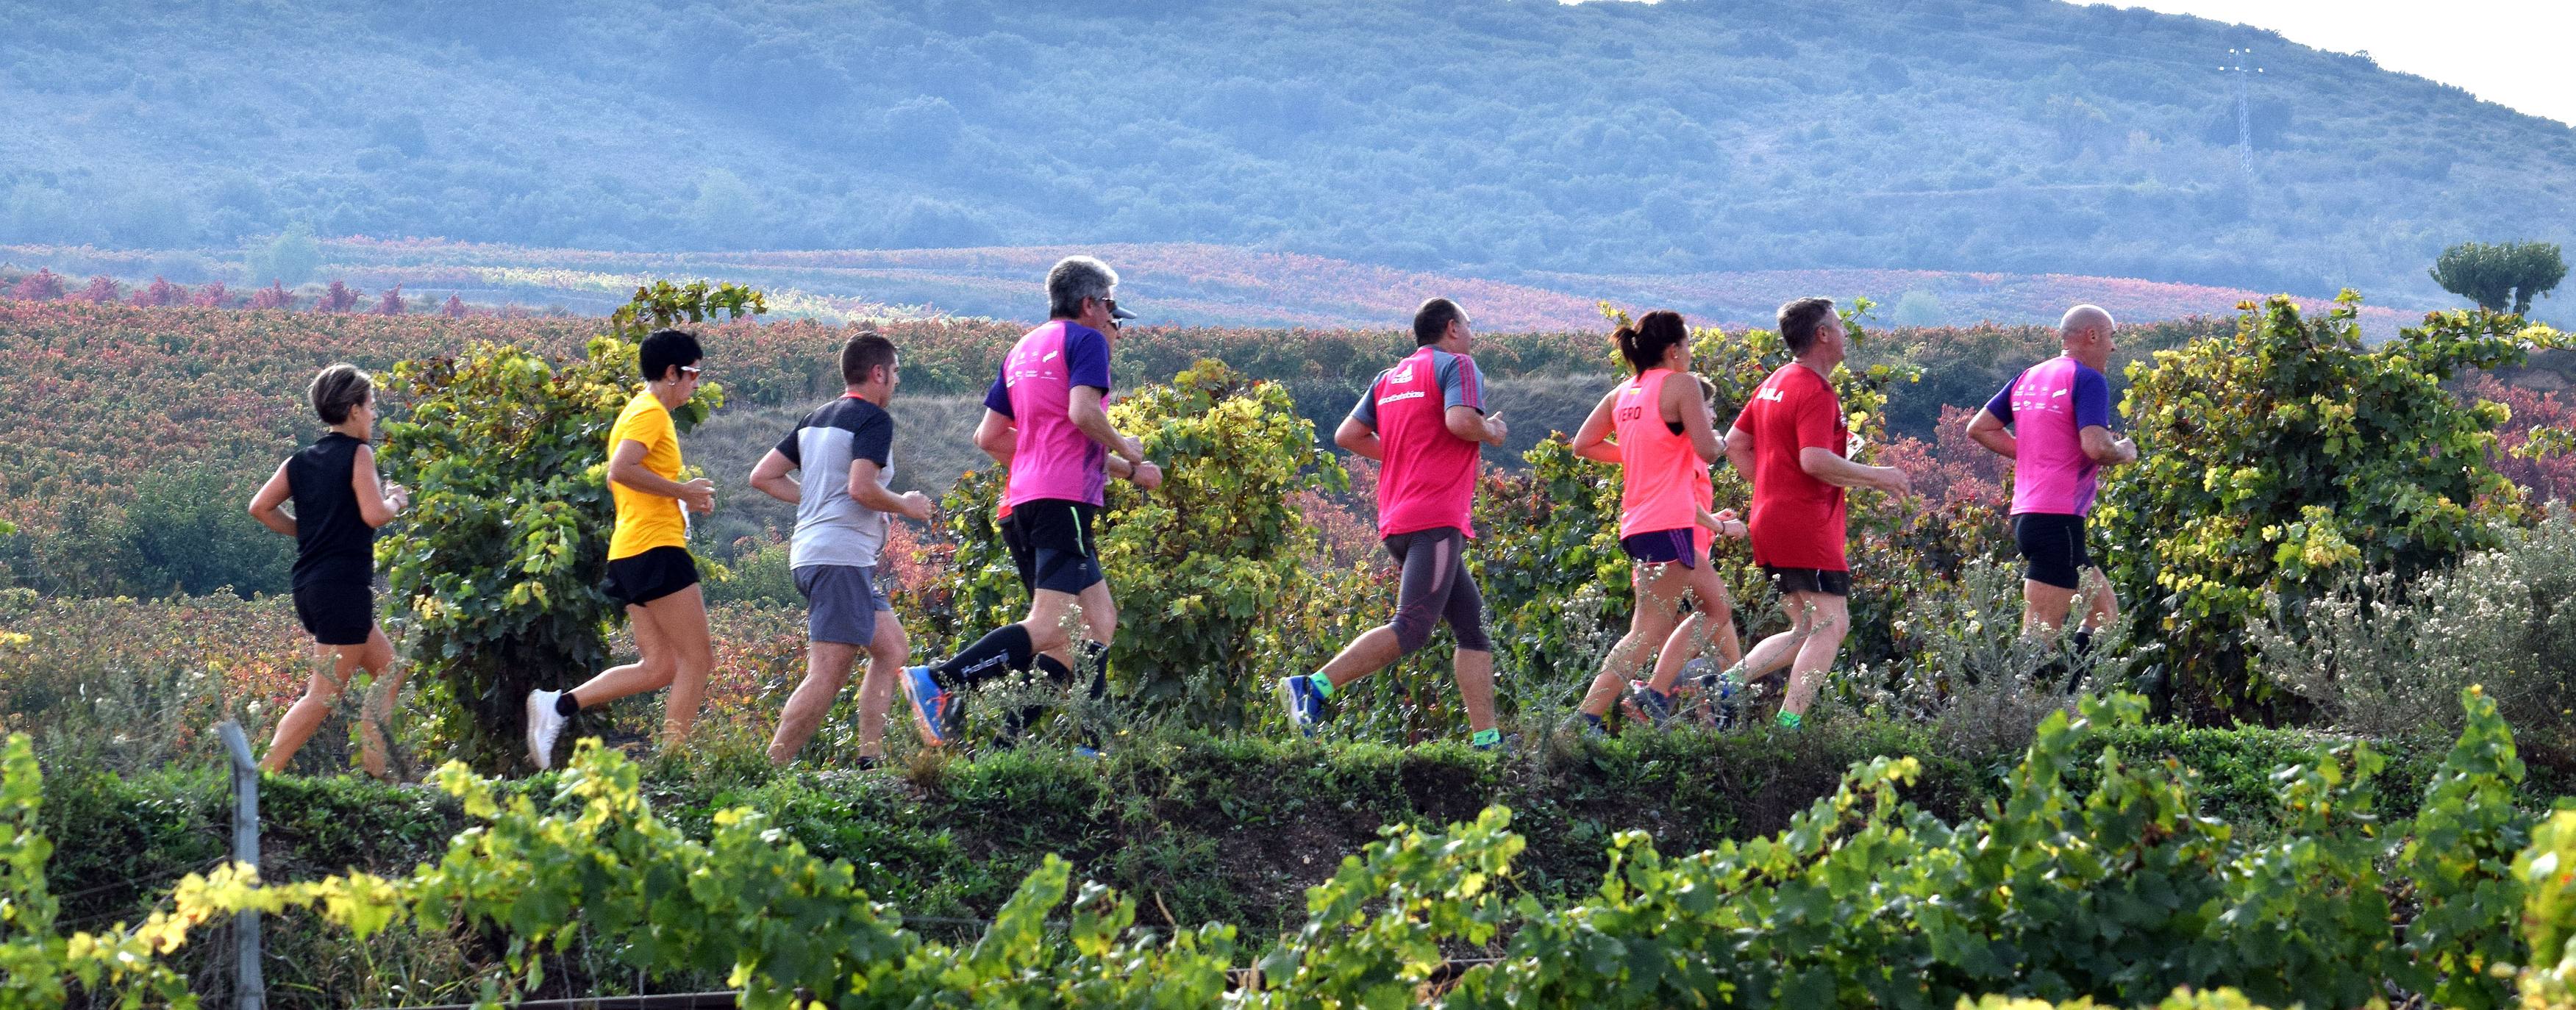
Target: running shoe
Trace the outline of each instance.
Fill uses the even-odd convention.
[[[926,744],[936,747],[945,747],[956,735],[957,698],[953,693],[939,686],[931,675],[930,666],[909,666],[902,671],[901,683],[914,714],[921,737]]]
[[[528,695],[525,704],[525,721],[528,755],[535,768],[545,770],[550,768],[555,745],[568,720],[557,709],[561,691],[532,690]]]
[[[1646,684],[1638,683],[1631,688],[1627,701],[1637,711],[1643,714],[1656,729],[1664,729],[1673,717],[1673,702],[1669,695],[1656,691]]]
[[[1076,757],[1095,760],[1101,759],[1103,755],[1101,751],[1095,748],[1087,746],[1076,746],[1071,750]]]
[[[1277,692],[1293,727],[1305,736],[1312,737],[1322,716],[1323,697],[1307,676],[1291,676],[1277,681]]]

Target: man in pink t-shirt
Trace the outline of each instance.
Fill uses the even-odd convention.
[[[1118,320],[1132,317],[1115,302],[1116,272],[1089,256],[1070,256],[1055,264],[1046,280],[1052,318],[1020,339],[1006,358],[985,399],[985,428],[1010,427],[1014,441],[1004,500],[1033,558],[1032,606],[1024,621],[995,630],[941,663],[907,668],[901,681],[926,743],[939,747],[951,741],[958,728],[957,693],[992,677],[1029,670],[1041,654],[1062,655],[1074,644],[1063,628],[1065,616],[1078,602],[1086,628],[1083,661],[1103,660],[1117,623],[1114,601],[1097,560],[1091,525],[1104,500],[1108,456],[1114,454],[1131,465],[1130,480],[1148,491],[1160,483],[1161,470],[1143,457],[1140,442],[1117,431],[1105,415],[1104,400],[1111,388],[1110,357]]]
[[[2014,492],[2011,513],[2017,545],[2026,563],[2024,630],[2051,639],[2064,623],[2087,575],[2093,587],[2074,644],[2079,653],[2089,648],[2091,632],[2116,617],[2116,599],[2086,544],[2086,516],[2095,498],[2100,466],[2135,461],[2136,444],[2110,431],[2112,404],[2105,372],[2114,349],[2114,321],[2106,311],[2087,304],[2068,310],[2059,327],[2063,354],[2023,371],[1991,398],[1967,426],[1967,435],[1991,451],[2014,460]]]
[[[1483,629],[1481,595],[1463,562],[1463,545],[1474,536],[1470,514],[1483,445],[1502,445],[1508,431],[1499,415],[1487,415],[1481,377],[1468,353],[1475,345],[1466,314],[1448,298],[1433,298],[1420,305],[1413,323],[1418,348],[1398,364],[1380,373],[1336,432],[1336,444],[1358,455],[1383,462],[1378,489],[1379,534],[1402,569],[1394,621],[1361,634],[1318,673],[1284,678],[1276,686],[1292,724],[1310,735],[1321,718],[1323,702],[1348,683],[1389,665],[1426,643],[1436,626],[1445,620],[1456,639],[1454,666],[1476,747],[1487,750],[1500,744],[1493,706],[1491,648]]]

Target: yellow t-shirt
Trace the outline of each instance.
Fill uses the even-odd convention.
[[[616,520],[608,555],[610,561],[633,556],[661,547],[686,547],[686,530],[679,500],[632,489],[611,479],[610,484],[614,501]],[[647,446],[642,464],[651,472],[670,480],[679,481],[682,463],[675,426],[667,409],[649,392],[639,392],[622,411],[607,440],[611,460],[622,443],[631,440]]]

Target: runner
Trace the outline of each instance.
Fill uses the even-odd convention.
[[[2052,641],[2067,618],[2086,576],[2093,586],[2072,644],[2079,657],[2090,649],[2092,632],[2116,618],[2117,601],[2105,576],[2092,560],[2087,544],[2086,517],[2096,495],[2100,467],[2136,461],[2135,442],[2110,431],[2112,400],[2104,371],[2114,350],[2114,320],[2105,310],[2081,304],[2065,313],[2060,328],[2062,355],[2026,369],[1997,392],[1968,424],[1966,434],[1988,449],[2014,461],[2014,492],[2011,514],[2017,546],[2026,563],[2024,632]]]
[[[684,743],[698,714],[713,661],[705,609],[694,560],[686,546],[689,512],[705,514],[713,509],[713,483],[704,477],[681,482],[682,457],[670,410],[687,402],[702,382],[702,348],[694,334],[666,328],[649,334],[639,345],[639,360],[646,383],[621,412],[608,437],[608,477],[616,515],[602,591],[625,607],[640,655],[638,662],[614,667],[569,691],[531,690],[525,705],[530,760],[538,769],[550,768],[557,739],[572,714],[619,698],[670,687],[660,745],[670,749]]]
[[[1457,642],[1453,663],[1476,748],[1492,749],[1502,742],[1495,723],[1491,648],[1484,631],[1481,595],[1462,559],[1465,541],[1474,537],[1470,516],[1482,445],[1503,445],[1508,431],[1499,414],[1486,415],[1480,374],[1468,354],[1475,344],[1466,314],[1448,298],[1430,298],[1413,318],[1418,350],[1377,377],[1335,434],[1338,446],[1384,464],[1378,489],[1379,534],[1402,571],[1394,621],[1361,634],[1317,673],[1280,679],[1277,688],[1292,725],[1310,736],[1322,716],[1323,703],[1350,682],[1382,669],[1427,643],[1437,623],[1446,620]]]
[[[859,693],[859,766],[872,767],[883,758],[882,739],[897,673],[909,658],[908,640],[887,596],[878,566],[890,512],[922,522],[931,516],[931,499],[916,490],[895,496],[888,488],[894,423],[886,409],[899,384],[896,347],[884,336],[866,332],[849,339],[839,354],[845,395],[813,411],[754,467],[748,482],[754,487],[799,509],[789,558],[798,589],[809,601],[807,673],[785,705],[768,753],[774,765],[785,766],[814,735],[845,683],[859,649],[867,650],[869,662]]]
[[[1063,627],[1067,613],[1079,604],[1086,630],[1079,647],[1086,663],[1104,659],[1116,627],[1115,603],[1095,555],[1091,523],[1104,501],[1105,457],[1112,451],[1133,467],[1132,481],[1148,491],[1161,483],[1160,469],[1144,459],[1138,440],[1117,432],[1102,407],[1111,387],[1111,358],[1120,311],[1114,298],[1119,276],[1105,263],[1084,255],[1059,260],[1046,278],[1051,320],[1023,336],[1008,355],[986,397],[985,428],[1009,421],[1013,429],[1012,459],[1004,500],[1029,548],[1028,577],[1035,587],[1028,618],[993,631],[940,664],[906,668],[902,682],[926,744],[940,747],[952,742],[960,726],[957,692],[999,675],[1030,670],[1039,654],[1065,655],[1075,644]]]
[[[1627,688],[1631,673],[1651,664],[1659,652],[1697,652],[1689,639],[1676,637],[1682,608],[1710,613],[1713,620],[1692,625],[1717,631],[1727,666],[1740,660],[1729,598],[1716,570],[1707,562],[1712,531],[1704,522],[1713,494],[1708,465],[1724,457],[1723,441],[1715,433],[1701,385],[1691,373],[1690,333],[1679,313],[1657,309],[1614,332],[1616,345],[1636,375],[1607,393],[1573,436],[1572,449],[1579,457],[1622,466],[1621,545],[1631,559],[1636,604],[1630,630],[1612,649],[1578,709],[1588,729],[1599,729],[1608,710]],[[1643,709],[1660,726],[1670,713],[1669,682],[1639,688]]]
[[[378,779],[387,777],[387,745],[381,730],[402,682],[389,641],[376,622],[373,595],[375,531],[408,507],[408,492],[399,485],[380,484],[370,444],[375,407],[371,375],[345,362],[322,369],[308,386],[308,401],[329,430],[308,447],[287,459],[249,502],[249,513],[270,530],[296,538],[297,556],[292,569],[292,589],[297,618],[316,643],[318,655],[331,660],[328,672],[317,670],[302,695],[280,719],[262,766],[279,773],[318,727],[355,672],[363,669],[381,680],[361,711],[362,766]],[[279,511],[290,499],[295,507],[291,516]]]
[[[1846,550],[1846,487],[1869,487],[1901,494],[1911,490],[1908,475],[1894,467],[1868,466],[1849,461],[1851,437],[1830,376],[1845,356],[1846,331],[1829,298],[1799,298],[1780,307],[1777,328],[1794,359],[1764,379],[1725,437],[1731,463],[1753,483],[1749,531],[1755,560],[1782,593],[1791,629],[1762,640],[1732,674],[1734,683],[1750,683],[1789,663],[1793,670],[1777,721],[1785,727],[1799,727],[1848,630],[1847,598],[1852,588]]]

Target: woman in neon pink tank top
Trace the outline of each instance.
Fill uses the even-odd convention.
[[[1699,381],[1690,372],[1690,334],[1679,313],[1658,309],[1619,329],[1613,339],[1637,375],[1608,393],[1576,433],[1572,448],[1581,457],[1622,466],[1621,545],[1635,563],[1632,577],[1637,603],[1630,630],[1611,651],[1580,709],[1588,728],[1598,726],[1633,674],[1661,654],[1677,674],[1683,659],[1705,647],[1701,635],[1714,635],[1729,666],[1740,656],[1728,593],[1708,559],[1712,531],[1727,528],[1708,513],[1713,493],[1708,467],[1724,455]],[[1669,709],[1669,701],[1646,710],[1659,724]],[[1691,622],[1681,623],[1679,611],[1686,600],[1694,601]]]

